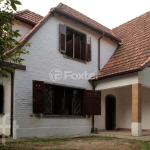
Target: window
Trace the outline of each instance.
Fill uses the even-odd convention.
[[[91,61],[91,38],[86,36],[86,35],[82,33],[65,26],[60,24],[59,27],[59,37],[60,45],[59,43],[60,51],[63,53],[72,58],[83,60]]]
[[[33,113],[38,114],[42,113],[43,114],[62,115],[90,115],[92,114],[99,115],[101,111],[101,96],[100,91],[90,91],[73,88],[71,88],[59,86],[48,84],[46,84],[42,81],[33,81]]]
[[[3,114],[3,110],[4,102],[4,96],[3,85],[0,85],[0,114]]]

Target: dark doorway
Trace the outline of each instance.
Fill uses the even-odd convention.
[[[110,95],[106,96],[106,101],[105,105],[106,107],[105,106],[106,114],[106,130],[115,130],[116,126],[116,99],[113,95]]]

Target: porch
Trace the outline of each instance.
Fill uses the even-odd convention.
[[[99,116],[95,116],[94,118],[95,128],[98,128],[98,131],[103,135],[110,135],[137,136],[145,136],[150,135],[150,99],[149,101],[150,95],[150,88],[138,83],[134,84],[128,85],[123,86],[105,89],[101,90],[101,115]]]

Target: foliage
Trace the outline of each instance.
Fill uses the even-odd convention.
[[[19,30],[12,30],[12,27],[14,19],[14,14],[17,9],[17,5],[21,5],[21,2],[17,0],[0,0],[0,75],[3,77],[8,77],[7,72],[12,73],[13,71],[13,66],[9,66],[9,67],[5,65],[5,62],[9,62],[17,64],[20,64],[25,60],[20,57],[21,54],[26,54],[29,52],[24,48],[20,48],[21,44],[24,44],[17,41],[17,37],[19,37],[21,36],[19,32]],[[16,49],[12,51],[10,50],[16,47]],[[25,45],[28,46],[30,46],[30,44]],[[10,51],[12,52],[9,52]]]

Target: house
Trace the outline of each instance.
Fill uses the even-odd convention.
[[[26,49],[31,53],[23,56],[25,60],[22,66],[15,65],[15,69],[14,74],[11,74],[8,79],[0,78],[0,84],[1,108],[1,121],[2,123],[1,132],[8,126],[6,130],[6,135],[12,134],[13,138],[28,137],[58,136],[63,135],[87,134],[97,127],[99,131],[108,130],[130,130],[133,136],[141,136],[143,131],[150,131],[150,123],[149,119],[150,113],[149,107],[150,102],[149,100],[150,94],[149,90],[150,84],[149,77],[150,71],[149,67],[150,55],[149,57],[150,46],[149,42],[150,38],[149,30],[150,24],[150,14],[149,12],[111,30],[64,4],[60,3],[57,7],[51,9],[49,13],[44,17],[38,15],[32,12],[26,10],[17,14],[17,18],[26,25],[19,25],[22,35],[21,42],[31,41],[32,45]],[[15,48],[9,51],[10,52],[16,49]]]

